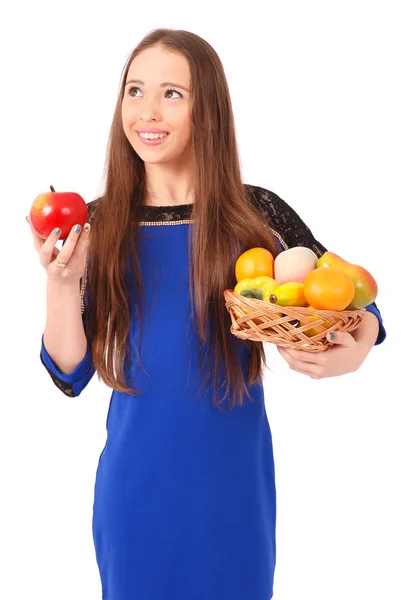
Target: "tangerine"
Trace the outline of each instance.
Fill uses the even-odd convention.
[[[236,262],[235,269],[235,274],[237,282],[245,278],[251,278],[253,279],[262,276],[273,278],[274,262],[274,258],[270,251],[264,248],[256,247],[246,251],[240,255]]]
[[[353,298],[355,293],[355,288],[352,278],[346,273],[338,268],[330,267],[319,267],[310,272],[305,279],[304,284],[304,294],[308,304],[313,306],[316,310],[323,310],[342,311],[349,305]]]

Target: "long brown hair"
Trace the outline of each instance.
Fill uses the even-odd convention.
[[[203,387],[214,378],[215,401],[218,407],[226,398],[230,398],[230,408],[243,404],[244,391],[250,399],[247,385],[257,381],[266,362],[262,343],[241,341],[230,332],[231,321],[223,297],[224,290],[235,286],[235,263],[240,254],[247,249],[258,246],[268,248],[275,257],[278,252],[274,236],[251,204],[241,177],[232,106],[223,66],[214,49],[202,38],[190,32],[171,29],[158,29],[149,33],[131,53],[125,65],[109,137],[104,174],[104,192],[96,201],[95,215],[92,224],[88,265],[88,290],[90,297],[85,314],[85,325],[94,365],[101,380],[111,388],[133,395],[140,393],[127,385],[124,376],[125,361],[131,358],[127,341],[130,327],[129,292],[126,272],[128,255],[132,260],[140,326],[142,335],[142,299],[143,283],[137,252],[139,213],[146,189],[145,164],[133,149],[123,130],[121,108],[128,69],[133,59],[142,51],[156,45],[185,56],[190,66],[192,95],[192,140],[195,169],[193,217],[189,270],[192,316],[196,318],[199,334],[198,360],[203,373]],[[240,346],[245,344],[250,354],[249,372],[244,374],[239,361]],[[218,379],[221,360],[225,366],[225,395],[218,401]]]

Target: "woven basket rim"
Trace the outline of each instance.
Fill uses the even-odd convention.
[[[349,316],[355,319],[355,316],[358,312],[365,313],[367,308],[337,311],[325,309],[317,309],[312,307],[294,306],[284,306],[255,298],[248,298],[237,293],[232,289],[226,289],[224,292],[224,296],[231,294],[246,306],[253,306],[256,308],[265,308],[269,310],[276,308],[278,312],[289,311],[290,313],[294,310],[303,312],[304,310],[306,315],[313,314],[332,315],[330,314],[336,315],[340,314],[344,316]]]
[[[236,293],[231,289],[225,289],[224,296],[227,310],[231,319],[231,325],[230,330],[233,335],[243,340],[263,342],[270,342],[278,346],[314,352],[324,351],[333,346],[333,342],[327,340],[327,332],[340,331],[350,332],[356,329],[362,321],[366,308],[361,309],[337,311],[327,310],[320,310],[309,307],[287,307],[254,298],[249,298]],[[307,331],[319,332],[312,335],[307,335]]]

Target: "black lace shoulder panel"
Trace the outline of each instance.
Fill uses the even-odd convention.
[[[273,231],[279,234],[284,241],[287,248],[298,246],[304,246],[308,247],[314,251],[318,257],[322,256],[327,250],[319,241],[315,239],[310,229],[295,211],[295,210],[276,194],[269,190],[260,187],[247,184],[246,189],[249,197],[252,203],[267,219],[269,225]]]

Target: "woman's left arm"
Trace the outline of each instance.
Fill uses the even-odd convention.
[[[318,257],[322,256],[328,249],[316,239],[311,230],[292,207],[279,196],[270,190],[258,186],[246,185],[247,192],[253,205],[266,219],[269,227],[273,228],[279,235],[278,241],[282,250],[297,246],[304,246],[313,250]],[[377,337],[374,345],[379,345],[386,339],[386,333],[378,306],[374,302],[366,307],[366,311],[374,314],[377,318],[379,326]],[[375,321],[368,315],[364,328],[359,332],[363,335],[368,318],[372,324]]]
[[[361,366],[373,346],[381,344],[386,339],[386,332],[378,306],[374,302],[365,307],[366,311],[362,321],[358,328],[352,332],[335,332],[334,337],[332,332],[327,334],[327,339],[334,345],[326,351],[316,353],[279,347],[278,350],[292,369],[306,374],[313,378],[321,378],[341,375],[355,371]],[[290,205],[272,192],[263,189],[262,199],[269,198],[270,203],[264,201],[263,207],[269,215],[273,226],[283,233],[287,248],[297,246],[310,247],[319,257],[328,249],[316,239],[309,228]],[[273,211],[269,208],[269,204],[274,207]],[[282,226],[285,222],[287,227]]]
[[[361,344],[366,347],[368,353],[371,349],[377,342],[380,338],[380,324],[378,319],[373,312],[367,310],[358,328],[350,333],[356,342]]]
[[[380,311],[377,306],[375,302],[365,307],[366,311],[376,316],[378,321],[378,334],[376,339],[373,345],[379,345],[385,340],[386,336],[386,331],[384,327],[383,322]],[[355,333],[356,334],[358,330],[356,330]]]
[[[342,375],[356,371],[363,363],[373,346],[380,342],[380,327],[379,320],[372,311],[366,310],[362,321],[357,329],[352,332],[327,332],[327,339],[334,345],[326,351],[315,353],[277,346],[278,350],[289,365],[291,369],[310,376],[312,378],[317,379]]]

